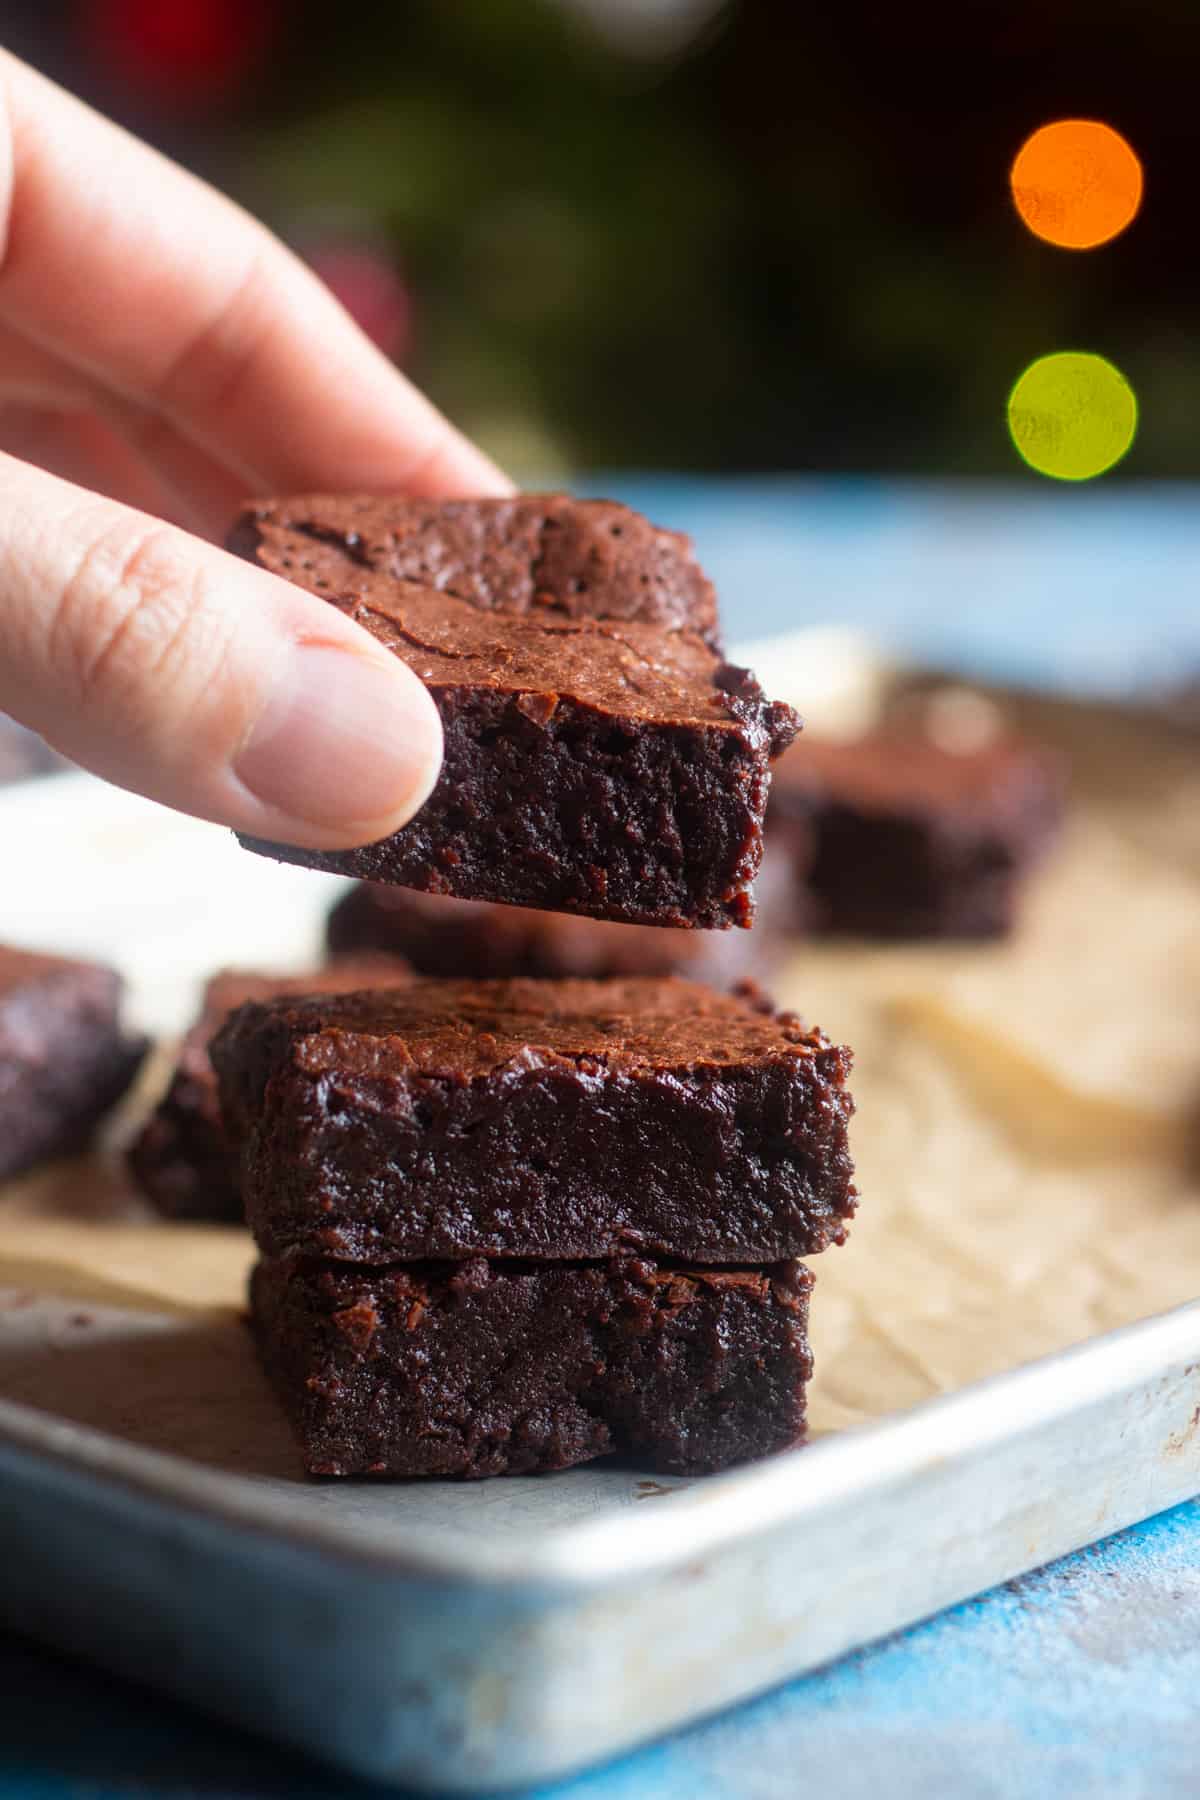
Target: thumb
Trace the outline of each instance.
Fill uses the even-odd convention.
[[[122,507],[11,458],[0,456],[0,706],[76,761],[123,787],[246,833],[315,848],[338,848],[375,841],[404,824],[428,797],[441,763],[441,729],[434,703],[414,674],[355,624],[314,596],[147,515]]]

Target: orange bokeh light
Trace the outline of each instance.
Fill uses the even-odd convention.
[[[1034,234],[1055,245],[1071,249],[1088,249],[1109,241],[1127,227],[1139,211],[1143,190],[1142,163],[1122,135],[1108,126],[1095,120],[1067,119],[1043,126],[1025,141],[1013,163],[1010,180],[1014,201],[1022,220]]]

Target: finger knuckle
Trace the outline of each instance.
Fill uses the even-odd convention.
[[[80,707],[109,713],[133,730],[141,729],[147,711],[160,704],[166,687],[181,701],[212,672],[204,641],[211,636],[203,575],[181,558],[173,532],[152,522],[122,522],[93,535],[61,589],[53,625],[53,660],[67,674]]]

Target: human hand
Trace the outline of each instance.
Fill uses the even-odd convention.
[[[375,841],[407,821],[430,793],[441,759],[440,721],[427,691],[404,665],[325,603],[190,534],[219,534],[251,493],[355,490],[439,497],[509,492],[507,481],[370,344],[319,281],[270,234],[237,207],[0,51],[0,444],[15,455],[0,454],[0,706],[76,761],[124,787],[254,835],[323,849]]]

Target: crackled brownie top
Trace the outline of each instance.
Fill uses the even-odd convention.
[[[230,546],[278,574],[325,594],[344,592],[348,567],[464,600],[477,610],[646,623],[690,630],[714,644],[718,633],[716,598],[684,535],[657,527],[633,510],[614,502],[547,494],[439,503],[406,499],[319,495],[261,501],[246,511],[234,532]]]
[[[561,697],[630,719],[763,732],[774,756],[790,743],[799,725],[790,708],[766,704],[753,677],[722,663],[714,647],[717,622],[714,593],[682,540],[616,503],[541,496],[442,504],[356,497],[300,497],[262,501],[245,512],[229,538],[232,549],[338,605],[402,659],[431,687],[463,687],[521,696],[532,720],[549,724]]]
[[[278,571],[325,596],[401,659],[431,688],[465,688],[510,697],[539,727],[551,724],[561,700],[574,701],[625,720],[722,729],[766,745],[775,756],[793,740],[797,726],[790,708],[765,703],[754,677],[725,663],[697,632],[642,622],[567,616],[551,609],[506,617],[500,631],[493,611],[480,610],[478,602],[362,568],[344,552],[321,546],[310,568],[286,567]],[[328,572],[328,586],[317,587],[317,563]]]
[[[830,1046],[827,1039],[791,1014],[772,1012],[752,988],[728,995],[674,978],[635,978],[607,980],[414,980],[402,989],[280,1002],[254,1016],[250,1008],[237,1016],[249,1034],[257,1022],[291,1040],[293,1065],[309,1073],[394,1074],[402,1072],[462,1083],[499,1074],[565,1065],[584,1073],[621,1074],[803,1060]]]
[[[519,695],[519,703],[537,725],[550,723],[561,696],[631,719],[706,726],[757,727],[764,709],[755,680],[723,663],[696,633],[642,624],[544,616],[507,619],[500,640],[494,617],[455,597],[361,572],[353,580],[353,593],[334,597],[334,603],[402,659],[431,687],[469,687]],[[767,721],[773,751],[789,743],[794,733],[782,718]]]

